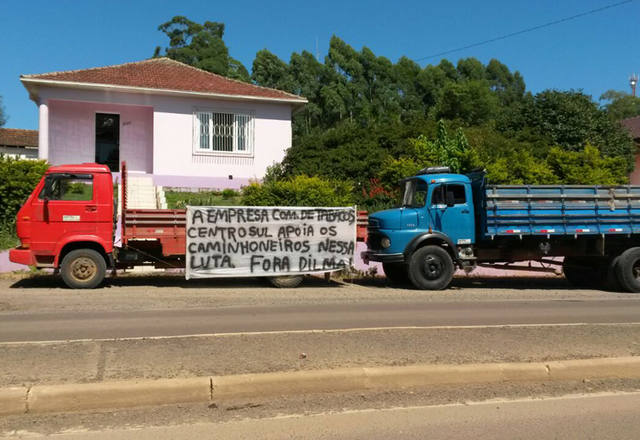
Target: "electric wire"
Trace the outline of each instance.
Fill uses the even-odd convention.
[[[453,49],[448,50],[414,59],[416,62],[441,56],[471,48],[477,47],[483,45],[502,40],[526,33],[566,22],[589,15],[593,14],[634,2],[636,0],[626,0],[611,4],[559,19],[513,32],[475,43]]]

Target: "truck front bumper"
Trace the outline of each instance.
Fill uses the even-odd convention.
[[[26,265],[36,265],[36,261],[34,255],[30,249],[19,248],[15,248],[10,250],[9,255],[9,260],[14,263]]]
[[[373,251],[365,251],[361,253],[361,257],[364,263],[367,264],[371,261],[386,263],[402,263],[405,261],[403,253],[398,253],[390,254],[380,253]]]

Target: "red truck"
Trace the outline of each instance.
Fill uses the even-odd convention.
[[[151,265],[157,268],[184,268],[186,245],[186,211],[177,209],[127,209],[127,181],[126,164],[122,163],[121,214],[121,243],[114,245],[118,220],[117,207],[112,174],[107,166],[91,163],[86,164],[51,166],[17,214],[16,227],[21,244],[10,252],[10,260],[16,263],[43,268],[51,268],[60,273],[66,285],[72,288],[95,288],[103,282],[108,270],[124,269],[142,265]],[[303,280],[302,275],[268,277],[276,287],[295,287]],[[358,229],[362,235],[367,225],[360,221]]]

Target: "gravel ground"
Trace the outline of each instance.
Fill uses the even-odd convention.
[[[384,279],[366,280],[358,284],[331,282],[309,277],[301,287],[294,289],[279,289],[268,287],[264,280],[254,279],[234,279],[186,280],[177,276],[134,276],[115,278],[105,287],[88,291],[71,290],[63,287],[58,279],[51,276],[40,276],[32,278],[19,279],[6,277],[0,279],[0,312],[17,313],[66,311],[104,311],[157,310],[248,306],[338,303],[356,303],[362,300],[373,300],[377,302],[428,301],[473,301],[630,299],[640,300],[640,295],[596,290],[572,289],[563,278],[509,278],[505,279],[464,277],[455,279],[450,289],[443,291],[424,291],[391,287]]]

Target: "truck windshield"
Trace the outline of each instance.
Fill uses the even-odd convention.
[[[427,194],[427,183],[420,179],[416,179],[412,180],[407,180],[405,183],[405,188],[402,207],[412,207],[416,208],[425,206]]]

